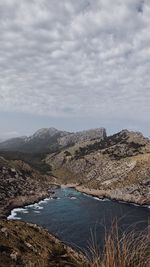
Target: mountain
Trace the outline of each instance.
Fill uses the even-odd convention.
[[[150,204],[150,140],[144,137],[141,133],[125,130],[108,137],[104,128],[93,129],[86,131],[71,133],[60,131],[54,128],[39,129],[33,136],[11,139],[0,144],[0,155],[4,157],[8,162],[12,160],[15,161],[19,160],[24,161],[32,168],[43,173],[51,176],[55,176],[55,182],[60,184],[65,183],[71,183],[78,184],[78,190],[97,195],[102,197],[106,197],[142,204]]]
[[[14,151],[18,151],[28,153],[41,153],[50,151],[50,149],[55,150],[56,147],[57,149],[58,144],[57,142],[58,138],[68,133],[66,132],[60,131],[54,128],[50,128],[46,129],[45,128],[39,130],[31,136],[30,137],[26,137],[14,138],[1,143],[0,144],[0,150]]]
[[[0,149],[3,150],[17,150],[25,144],[25,141],[27,137],[17,137],[19,138],[14,138],[6,140],[7,141],[0,142]]]
[[[81,142],[82,141],[89,140],[97,138],[100,139],[104,139],[106,135],[106,130],[102,128],[86,131],[74,133],[70,133],[65,131],[61,131],[54,128],[45,128],[39,130],[31,136],[30,137],[26,137],[14,138],[1,143],[0,144],[0,150],[9,151],[16,151],[35,154],[36,153],[46,153],[58,150],[59,148],[70,145],[73,143]]]
[[[63,147],[69,146],[74,144],[83,142],[90,141],[97,139],[99,139],[101,140],[106,138],[106,130],[103,128],[98,128],[96,129],[91,129],[86,131],[82,131],[74,133],[70,133],[69,135],[64,135],[66,136],[62,137],[58,140],[59,144]]]
[[[60,183],[78,183],[79,185],[77,189],[86,193],[89,193],[103,197],[108,197],[141,204],[150,204],[150,140],[138,132],[131,132],[127,130],[124,130],[111,136],[106,137],[102,140],[93,140],[74,144],[66,149],[67,148],[62,149],[59,153],[53,153],[48,155],[45,162],[50,165],[53,173],[57,178]]]

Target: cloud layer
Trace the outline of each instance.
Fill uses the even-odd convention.
[[[0,7],[0,111],[11,111],[53,116],[60,117],[70,116],[86,117],[90,116],[104,118],[123,118],[127,119],[135,118],[136,120],[149,122],[150,109],[150,0],[133,0],[62,0],[0,0]]]

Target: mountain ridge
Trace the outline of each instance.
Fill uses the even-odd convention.
[[[57,130],[56,128],[50,127],[52,128],[44,128],[40,129],[37,131],[32,135],[28,137],[23,137],[13,138],[0,143],[0,150],[11,150],[15,151],[35,153],[50,152],[51,150],[55,150],[59,148],[60,147],[67,146],[73,143],[73,142],[77,142],[81,140],[89,140],[93,138],[105,138],[106,134],[106,130],[103,128],[91,129],[86,131],[74,132],[76,133]]]

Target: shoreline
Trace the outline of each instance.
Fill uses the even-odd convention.
[[[117,202],[120,203],[132,205],[141,207],[145,207],[150,208],[150,203],[148,203],[144,201],[131,199],[131,197],[132,196],[128,195],[129,199],[125,199],[120,197],[115,196],[111,196],[111,191],[109,195],[105,190],[91,189],[85,187],[78,184],[73,184],[73,183],[71,184],[62,184],[61,187],[64,188],[73,188],[77,190],[77,191],[93,197],[97,197],[100,200],[104,200],[104,199]]]
[[[34,204],[44,199],[49,196],[49,192],[47,191],[43,191],[38,194],[36,194],[28,196],[20,196],[11,200],[8,200],[7,204],[3,207],[0,207],[0,219],[7,219],[8,216],[11,215],[11,211],[14,209],[18,208],[22,208],[27,205]]]
[[[130,199],[126,200],[122,198],[118,197],[111,197],[106,191],[102,190],[94,189],[90,189],[82,186],[78,184],[71,183],[69,184],[54,184],[52,185],[51,190],[55,190],[55,187],[66,188],[72,188],[76,190],[81,193],[85,194],[94,198],[94,197],[99,199],[100,200],[106,200],[113,201],[124,204],[132,205],[140,207],[143,207],[150,208],[150,204],[148,203],[142,203],[138,201],[131,201]],[[7,219],[8,216],[11,215],[11,211],[17,208],[23,208],[28,205],[35,204],[49,197],[50,197],[49,187],[46,191],[43,191],[38,194],[38,193],[33,195],[27,196],[21,196],[11,200],[8,200],[8,202],[4,207],[0,207],[0,219]],[[54,185],[54,189],[53,187]]]
[[[0,219],[7,219],[7,218],[11,213],[12,210],[16,208],[22,208],[26,206],[27,205],[38,203],[40,201],[45,199],[46,198],[50,197],[51,191],[53,191],[57,186],[57,188],[61,186],[58,184],[52,183],[54,184],[49,185],[46,189],[40,192],[37,192],[34,194],[22,196],[19,196],[13,199],[10,199],[6,200],[6,204],[4,206],[0,206]]]

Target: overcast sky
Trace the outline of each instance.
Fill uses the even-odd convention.
[[[73,130],[78,130],[102,126],[107,128],[110,133],[126,128],[141,131],[148,137],[150,132],[150,0],[22,0],[0,0],[0,130],[0,138],[29,134],[40,128],[53,126],[60,129]]]

